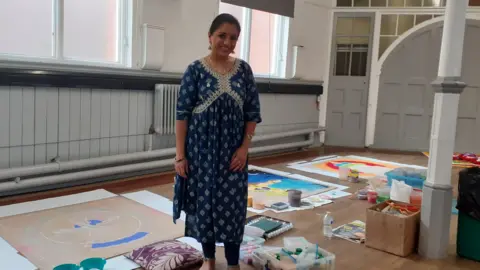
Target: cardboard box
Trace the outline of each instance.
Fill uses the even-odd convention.
[[[366,235],[365,246],[394,254],[403,257],[405,257],[415,252],[418,245],[418,240],[420,217],[420,211],[405,217],[388,214],[377,211],[377,209],[384,209],[391,201],[387,201],[371,207],[367,209],[366,220]],[[394,203],[398,205],[405,205],[404,203],[396,202]]]

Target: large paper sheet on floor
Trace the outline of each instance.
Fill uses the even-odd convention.
[[[51,269],[60,263],[78,262],[88,257],[101,257],[108,258],[123,254],[140,247],[163,240],[174,239],[183,235],[184,225],[180,220],[175,226],[170,216],[123,197],[118,196],[110,198],[25,214],[7,217],[0,219],[0,235],[40,269]]]
[[[339,167],[347,166],[352,169],[359,171],[361,178],[371,178],[377,176],[377,175],[382,176],[389,171],[401,167],[408,167],[425,169],[425,167],[413,165],[397,163],[393,162],[358,156],[350,155],[352,156],[329,156],[324,159],[318,158],[310,162],[302,163],[293,163],[288,165],[288,167],[294,169],[311,173],[319,174],[331,177],[338,178]]]

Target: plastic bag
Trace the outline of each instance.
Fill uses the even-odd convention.
[[[457,205],[456,208],[463,213],[468,215],[473,218],[480,220],[480,168],[476,167],[461,170],[459,174],[458,191]]]
[[[410,203],[410,196],[412,192],[413,188],[410,186],[401,181],[395,180],[394,181],[393,179],[390,193],[390,197],[391,199],[399,202]]]

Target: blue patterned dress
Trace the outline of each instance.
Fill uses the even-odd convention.
[[[251,67],[244,60],[236,59],[233,68],[228,74],[222,75],[211,69],[204,59],[193,62],[189,65],[183,76],[177,106],[177,120],[188,120],[188,129],[186,139],[186,156],[189,166],[187,180],[177,175],[174,190],[173,218],[175,222],[180,216],[181,211],[186,212],[185,236],[193,237],[201,243],[220,243],[231,242],[242,243],[247,208],[248,186],[248,165],[242,171],[234,172],[229,169],[233,154],[241,145],[244,139],[245,123],[249,121],[261,123],[259,96]]]

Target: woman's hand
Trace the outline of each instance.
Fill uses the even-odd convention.
[[[248,147],[242,146],[241,147],[237,149],[237,150],[234,154],[231,162],[230,169],[231,170],[236,171],[234,172],[243,170],[246,164],[248,152]]]
[[[186,178],[188,174],[188,163],[186,159],[184,158],[182,159],[176,159],[175,162],[175,170],[177,174],[184,178]]]

